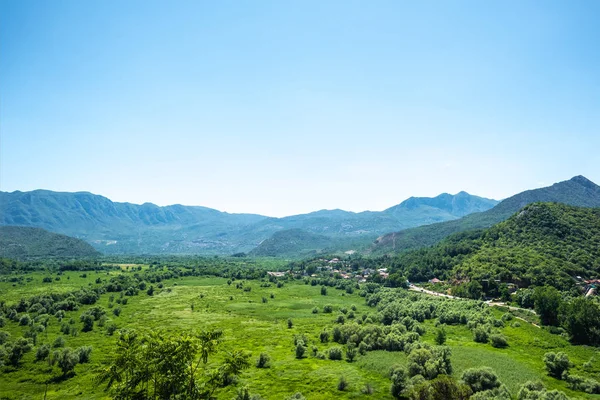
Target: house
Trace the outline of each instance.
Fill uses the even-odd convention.
[[[285,272],[269,272],[268,270],[267,274],[270,276],[277,277],[283,277],[285,276]]]
[[[444,282],[440,280],[434,277],[434,278],[428,281],[430,283],[435,284],[442,283]]]

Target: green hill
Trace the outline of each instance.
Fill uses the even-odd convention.
[[[101,254],[90,245],[82,240],[71,237],[65,235],[52,233],[39,228],[12,226],[0,226],[0,257],[16,258],[31,257],[82,257],[97,256]]]
[[[372,254],[388,254],[433,245],[451,234],[469,230],[487,228],[506,219],[526,205],[535,202],[555,202],[584,207],[600,207],[600,187],[582,176],[577,176],[569,180],[557,183],[549,187],[525,191],[502,201],[494,207],[484,212],[474,213],[455,220],[417,227],[387,234],[377,239],[370,250]]]
[[[574,282],[573,277],[596,278],[600,276],[600,208],[584,208],[555,203],[534,203],[528,205],[505,221],[485,230],[464,232],[452,235],[430,248],[411,251],[400,255],[393,259],[393,269],[405,274],[411,280],[422,281],[436,277],[443,279],[470,280],[485,280],[517,283],[522,286],[550,284],[561,288],[569,288]]]
[[[252,250],[249,254],[253,256],[277,256],[288,257],[309,256],[331,247],[333,244],[333,239],[322,235],[313,234],[300,229],[290,229],[274,233],[270,238],[263,241],[259,246]]]

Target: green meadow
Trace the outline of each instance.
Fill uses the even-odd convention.
[[[223,330],[223,341],[218,351],[209,361],[209,366],[218,364],[226,352],[240,349],[251,353],[251,366],[241,373],[237,385],[224,387],[215,393],[217,398],[229,399],[235,396],[237,388],[247,385],[252,393],[267,399],[283,399],[299,391],[308,399],[373,398],[391,400],[389,371],[392,367],[407,365],[406,353],[381,350],[370,351],[353,361],[320,359],[313,355],[313,345],[324,354],[329,347],[342,346],[332,342],[320,343],[319,334],[325,329],[332,330],[341,309],[354,309],[355,318],[359,319],[364,314],[377,315],[377,308],[367,306],[357,290],[352,293],[330,287],[325,295],[321,295],[319,284],[313,286],[302,280],[288,280],[280,287],[265,280],[235,280],[228,285],[228,278],[186,276],[164,281],[151,297],[141,290],[137,295],[127,297],[127,304],[109,304],[111,296],[119,298],[119,293],[103,293],[93,306],[81,306],[78,310],[66,312],[63,321],[73,320],[73,326],[81,327],[79,316],[89,308],[99,306],[107,311],[108,321],[88,332],[79,331],[76,336],[61,334],[59,322],[51,316],[46,330],[37,336],[37,343],[33,350],[25,354],[19,367],[4,366],[0,375],[0,399],[110,399],[105,387],[94,379],[114,353],[117,334],[109,335],[106,327],[114,323],[118,329],[132,329],[140,331],[195,332],[212,329]],[[520,320],[518,324],[508,324],[500,330],[510,345],[502,349],[474,342],[472,332],[464,325],[446,325],[447,337],[446,345],[452,349],[453,375],[458,379],[467,368],[486,366],[493,368],[500,380],[515,396],[521,384],[531,380],[541,380],[548,389],[559,389],[572,398],[600,398],[600,396],[571,391],[564,382],[547,376],[542,359],[547,351],[565,351],[574,365],[572,372],[596,379],[600,379],[600,353],[596,348],[572,345],[564,338]],[[0,301],[9,305],[18,302],[20,298],[54,292],[63,293],[97,286],[97,278],[105,279],[120,274],[133,274],[125,268],[121,271],[66,271],[48,284],[41,281],[50,274],[39,272],[24,274],[21,282],[12,282],[7,278],[0,282]],[[53,344],[58,336],[63,336],[68,347],[92,346],[91,362],[75,366],[74,375],[64,379],[56,368],[43,361],[35,362],[35,348],[43,344]],[[28,328],[8,319],[2,329],[14,339],[25,335]],[[306,357],[296,359],[293,336],[302,334],[308,338]],[[426,320],[423,325],[426,329],[420,340],[434,345],[435,320]],[[261,352],[270,356],[270,368],[257,368],[255,364]],[[342,376],[350,385],[343,391],[339,391],[337,385]],[[323,313],[325,305],[333,306],[333,313]],[[504,312],[494,308],[493,314],[499,319]],[[122,310],[118,316],[112,312],[117,306]],[[241,281],[247,289],[235,288]],[[371,388],[371,393],[363,393],[366,386]]]

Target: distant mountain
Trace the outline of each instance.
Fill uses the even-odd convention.
[[[34,226],[83,239],[104,253],[115,254],[228,254],[250,251],[277,232],[292,229],[300,229],[308,233],[322,235],[350,243],[360,242],[365,246],[383,233],[424,224],[455,219],[472,212],[492,207],[497,201],[473,196],[463,192],[456,195],[443,194],[434,198],[411,198],[397,206],[381,212],[366,212],[356,213],[339,210],[324,210],[311,213],[280,218],[273,218],[251,214],[231,214],[204,207],[175,205],[162,207],[147,203],[141,205],[113,202],[104,197],[85,192],[69,193],[37,190],[29,192],[0,192],[0,225]]]
[[[372,254],[396,253],[403,251],[432,245],[453,233],[476,229],[486,228],[505,220],[526,205],[535,202],[554,202],[583,207],[600,207],[600,187],[583,176],[577,176],[569,180],[557,183],[548,187],[530,190],[520,193],[504,200],[489,210],[468,215],[459,219],[403,230],[385,235],[377,239],[371,249]]]
[[[333,244],[334,239],[326,236],[310,233],[300,229],[290,229],[274,233],[271,237],[265,240],[257,247],[250,252],[250,255],[257,256],[268,256],[272,257],[276,256],[301,257],[312,255],[316,253],[331,247]]]
[[[31,257],[88,257],[101,255],[91,245],[82,240],[59,234],[49,232],[39,228],[11,226],[0,226],[0,257],[14,258]]]
[[[453,234],[434,246],[401,254],[392,262],[394,270],[400,271],[412,280],[422,281],[436,277],[446,279],[492,281],[497,279],[503,282],[513,282],[523,286],[548,284],[565,289],[573,285],[574,277],[595,278],[600,274],[600,265],[597,261],[600,257],[600,208],[577,207],[556,203],[532,203],[517,212],[508,219],[487,229]]]

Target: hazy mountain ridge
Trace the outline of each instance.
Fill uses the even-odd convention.
[[[60,234],[52,233],[40,228],[13,226],[0,226],[0,257],[18,258],[23,257],[92,257],[101,254],[85,241]]]
[[[371,248],[371,252],[377,254],[393,253],[433,245],[451,234],[470,230],[487,228],[506,219],[526,205],[535,202],[554,202],[583,207],[600,207],[600,187],[583,176],[576,176],[569,180],[556,183],[548,187],[529,190],[520,193],[503,200],[494,207],[486,211],[471,214],[455,220],[417,227],[387,234],[379,238]]]
[[[381,212],[368,211],[356,213],[339,210],[324,210],[281,218],[275,218],[252,214],[231,214],[204,207],[176,205],[162,207],[149,203],[140,205],[113,202],[105,197],[85,192],[70,193],[37,190],[29,192],[0,192],[0,225],[33,226],[84,239],[104,253],[188,253],[226,254],[253,249],[276,232],[291,229],[301,229],[307,232],[335,238],[364,238],[365,244],[383,233],[427,223],[458,218],[471,210],[477,210],[491,206],[496,201],[469,195],[463,192],[455,196],[444,194],[432,199],[426,198],[412,198],[397,206],[402,211],[394,211],[394,207]],[[453,209],[448,207],[453,197],[457,197],[470,206]],[[437,208],[436,204],[443,204],[443,208]]]

